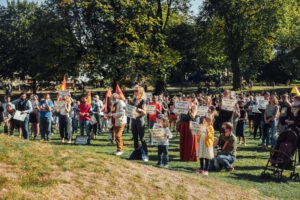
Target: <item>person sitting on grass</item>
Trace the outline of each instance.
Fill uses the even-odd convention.
[[[222,125],[222,133],[219,138],[219,142],[221,149],[221,150],[217,155],[215,164],[216,170],[220,170],[225,167],[226,171],[233,171],[234,169],[233,164],[236,159],[237,141],[236,137],[235,136],[232,131],[233,129],[233,125],[229,122],[224,122]]]
[[[206,132],[200,134],[200,135],[198,138],[199,141],[198,154],[200,161],[200,168],[199,173],[204,175],[208,176],[209,163],[210,159],[213,159],[214,157],[214,152],[213,145],[214,137],[213,118],[210,116],[205,116],[203,123],[206,128]]]
[[[162,114],[159,114],[157,118],[157,124],[156,122],[153,126],[153,129],[163,128],[165,132],[167,137],[166,140],[157,142],[158,152],[158,161],[157,165],[160,167],[163,167],[168,168],[169,158],[168,151],[169,141],[173,136],[172,132],[170,131],[169,126],[170,126],[168,118]]]

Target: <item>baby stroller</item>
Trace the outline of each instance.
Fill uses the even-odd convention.
[[[287,170],[292,171],[290,175],[290,179],[294,180],[299,179],[299,173],[295,173],[296,167],[296,161],[297,139],[297,135],[294,131],[290,130],[281,133],[278,138],[276,142],[275,148],[271,150],[270,155],[270,157],[264,170],[261,175],[262,177],[266,177],[267,175],[266,171],[272,171],[275,176],[282,181],[284,169],[285,170]]]

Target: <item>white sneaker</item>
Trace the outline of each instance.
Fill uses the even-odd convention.
[[[114,154],[117,156],[121,156],[124,152],[123,151],[119,151]]]

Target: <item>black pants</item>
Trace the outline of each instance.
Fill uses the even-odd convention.
[[[64,139],[70,140],[72,137],[72,127],[71,118],[65,115],[60,115],[59,118],[59,129],[61,138]]]
[[[168,147],[167,145],[158,145],[158,165],[167,165],[169,162]]]
[[[209,167],[209,164],[210,160],[205,158],[200,158],[200,169],[206,171],[208,171]]]
[[[262,136],[262,121],[261,123],[262,118],[259,116],[255,115],[254,118],[254,131],[253,135],[254,139],[256,138],[258,129],[259,129],[259,138],[263,137]]]
[[[141,141],[141,144],[146,154],[147,155],[148,155],[148,151],[146,142],[144,138],[145,132],[145,123],[138,119],[132,119],[132,125],[131,123],[132,128],[132,132],[134,141],[134,148],[137,149],[139,148],[139,141]]]

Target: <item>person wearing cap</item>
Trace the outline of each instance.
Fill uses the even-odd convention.
[[[270,98],[269,103],[266,108],[264,115],[264,124],[262,141],[263,147],[268,147],[269,143],[270,144],[272,149],[275,145],[276,139],[276,130],[279,113],[279,108],[278,104],[279,104],[278,100],[276,96],[272,95]]]
[[[299,168],[300,164],[300,96],[296,96],[295,98],[294,96],[294,101],[291,105],[291,113],[287,120],[285,120],[285,121],[290,129],[294,131],[297,135],[298,137],[297,141],[298,155],[298,163],[297,165]]]
[[[124,150],[124,145],[122,136],[123,134],[124,129],[127,123],[127,116],[125,115],[126,105],[124,101],[120,99],[120,98],[119,94],[115,93],[112,96],[112,109],[110,115],[109,113],[109,117],[113,117],[114,121],[113,130],[113,135],[115,136],[115,140],[117,145],[117,150],[115,153],[115,155],[120,156],[123,154]]]

